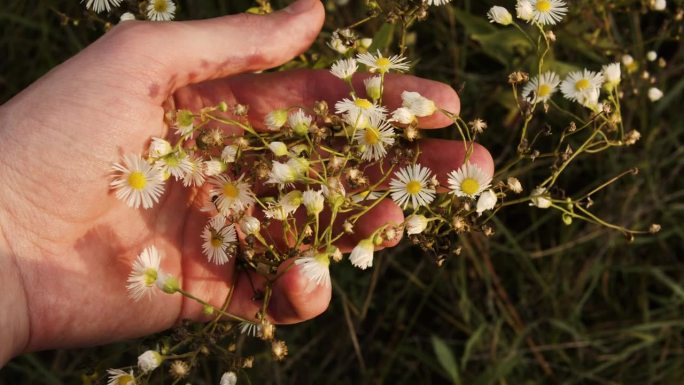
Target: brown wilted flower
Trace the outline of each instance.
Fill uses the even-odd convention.
[[[281,340],[277,340],[272,342],[271,350],[274,357],[277,361],[283,360],[288,353],[288,349],[286,343]]]
[[[261,335],[262,339],[267,341],[273,339],[275,335],[275,326],[269,321],[265,319],[261,319]]]
[[[518,84],[526,82],[529,80],[529,76],[527,73],[520,71],[515,71],[509,75],[508,80],[509,84]]]
[[[517,194],[520,194],[523,190],[523,188],[520,182],[517,178],[513,177],[509,177],[508,179],[507,177],[507,187],[513,192]]]
[[[248,112],[249,108],[247,105],[240,104],[236,104],[233,109],[233,114],[236,116],[246,116]]]
[[[484,132],[484,131],[487,127],[487,123],[483,120],[478,118],[468,123],[472,131],[479,134]]]
[[[181,360],[174,360],[170,366],[169,373],[174,379],[179,380],[186,377],[189,373],[190,368],[187,363]]]
[[[636,130],[631,130],[625,134],[624,143],[627,145],[632,145],[636,144],[636,142],[640,140],[641,136],[641,134]]]
[[[649,232],[652,234],[654,234],[658,233],[661,229],[661,225],[656,223],[652,223],[649,228]]]

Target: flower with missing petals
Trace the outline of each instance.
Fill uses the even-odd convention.
[[[330,72],[335,76],[341,79],[346,80],[350,80],[355,72],[359,69],[356,61],[352,58],[350,59],[341,59],[335,62],[332,66]]]
[[[533,104],[546,102],[555,93],[560,82],[560,78],[555,72],[550,71],[542,74],[531,79],[522,90],[522,96],[533,103]]]
[[[392,199],[401,207],[406,208],[410,202],[414,209],[424,205],[430,204],[435,198],[435,189],[429,186],[432,174],[431,170],[418,164],[414,164],[403,168],[395,172],[395,176],[390,183],[390,190]]]
[[[115,196],[126,203],[129,207],[138,208],[141,206],[145,209],[151,208],[158,201],[164,190],[163,177],[162,170],[158,167],[151,165],[138,155],[129,154],[124,156],[123,163],[116,163],[113,167],[114,172],[117,173],[110,185],[115,191]]]
[[[497,194],[492,190],[490,189],[483,192],[480,196],[477,202],[476,207],[476,213],[480,214],[485,211],[493,209],[495,207],[497,200]]]
[[[155,289],[155,284],[160,273],[160,268],[161,256],[155,246],[149,246],[137,257],[133,264],[132,270],[127,279],[127,289],[131,298],[135,301],[141,300],[144,295],[151,296]]]

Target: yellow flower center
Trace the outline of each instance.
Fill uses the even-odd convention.
[[[376,61],[376,65],[381,71],[382,72],[386,72],[389,68],[391,64],[391,61],[387,58],[383,57],[379,57]]]
[[[146,269],[143,276],[144,276],[144,282],[147,287],[151,286],[156,282],[158,274],[156,269],[151,268],[147,268],[149,269]]]
[[[223,195],[229,198],[237,198],[239,194],[239,191],[237,187],[232,183],[226,183],[223,187]]]
[[[415,180],[412,180],[406,184],[406,190],[409,194],[414,195],[418,194],[421,190],[422,186],[420,182]]]
[[[581,91],[586,89],[590,87],[591,84],[589,80],[585,79],[580,79],[582,80],[577,81],[575,85],[575,87],[577,91]]]
[[[369,109],[373,107],[373,104],[368,100],[364,98],[358,98],[360,99],[356,99],[354,102],[356,106],[362,109]]]
[[[223,243],[223,239],[222,238],[217,236],[213,236],[211,240],[211,244],[214,248],[218,248],[221,247]]]
[[[147,183],[146,177],[143,173],[139,171],[135,171],[130,174],[127,181],[130,187],[137,190],[141,190],[144,189]]]
[[[551,87],[550,86],[546,84],[543,84],[539,86],[538,91],[538,97],[542,98],[547,96],[549,95],[551,91]]]
[[[548,12],[551,10],[552,6],[551,1],[547,0],[538,0],[536,4],[536,7],[537,11],[542,12]]]
[[[365,142],[370,145],[374,145],[379,143],[380,136],[378,131],[375,128],[369,127],[365,129],[364,136]]]
[[[117,381],[117,385],[126,385],[133,384],[134,382],[134,380],[132,376],[127,374],[119,377],[118,377]]]
[[[472,178],[467,178],[462,181],[462,182],[460,187],[462,192],[468,195],[473,195],[477,193],[479,189],[480,186],[478,181]]]
[[[168,8],[168,4],[167,0],[154,0],[153,7],[156,12],[160,13],[164,13],[166,12]]]

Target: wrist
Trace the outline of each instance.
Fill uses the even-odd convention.
[[[11,234],[7,232],[12,216],[9,210],[11,208],[6,191],[1,191],[0,196],[0,342],[0,368],[12,357],[23,352],[28,342],[30,323],[22,276],[18,267],[17,261],[10,244]],[[8,182],[4,173],[0,171],[0,190],[7,190]],[[0,136],[2,136],[6,122],[3,116],[3,109],[0,105]],[[0,170],[4,169],[3,160],[0,154]]]

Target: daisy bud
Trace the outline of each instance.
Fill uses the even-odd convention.
[[[352,265],[361,269],[364,270],[367,268],[372,266],[373,260],[374,245],[372,239],[363,239],[355,246],[351,253],[349,258]]]
[[[409,124],[413,122],[416,118],[414,114],[406,107],[402,107],[395,110],[392,114],[391,121],[393,121],[402,124]]]
[[[215,308],[212,306],[207,304],[202,307],[202,313],[207,316],[211,316],[215,312]]]
[[[299,109],[294,113],[288,116],[288,124],[292,129],[294,133],[300,136],[306,135],[309,131],[312,122],[312,118],[304,113],[303,109]]]
[[[185,136],[189,134],[193,131],[194,127],[194,116],[192,112],[188,110],[178,110],[176,114],[176,122],[177,133],[181,135],[181,136]]]
[[[431,100],[424,97],[417,92],[404,91],[401,96],[403,101],[402,105],[410,110],[415,116],[422,117],[426,117],[432,115],[436,111],[436,107],[435,103]]]
[[[381,85],[382,81],[380,76],[374,76],[364,80],[364,84],[366,89],[366,92],[369,97],[374,100],[379,100],[381,96]]]
[[[533,206],[544,209],[548,208],[552,205],[552,201],[550,200],[545,188],[541,187],[537,187],[531,194],[531,201],[530,205]]]
[[[256,233],[260,231],[260,222],[257,218],[250,216],[245,215],[239,220],[239,225],[242,232],[247,235],[251,235]]]
[[[509,11],[505,8],[500,6],[494,6],[488,11],[487,15],[491,23],[497,23],[505,26],[509,25],[513,22],[513,18]]]
[[[654,51],[649,51],[646,56],[647,60],[652,62],[656,60],[657,60],[658,56],[656,52]]]
[[[620,63],[614,63],[603,66],[603,74],[605,79],[608,84],[613,86],[619,84],[621,80],[621,72]]]
[[[523,190],[523,188],[520,182],[517,178],[513,177],[509,177],[507,180],[507,185],[509,189],[513,192],[517,194],[520,194]]]
[[[135,20],[135,15],[129,12],[124,12],[120,17],[120,22]]]
[[[220,385],[236,385],[237,381],[237,376],[234,372],[230,371],[229,372],[225,372],[222,376],[220,380]]]
[[[297,172],[288,164],[273,161],[272,168],[269,173],[269,179],[265,182],[268,184],[278,184],[282,185],[291,183],[295,181],[297,176]]]
[[[283,109],[276,109],[267,114],[265,118],[265,124],[269,130],[273,131],[277,131],[286,123],[288,118],[288,114],[287,110]]]
[[[497,195],[490,189],[483,192],[478,199],[476,206],[476,211],[478,214],[482,214],[482,212],[493,209],[496,204],[497,200]]]
[[[160,272],[156,281],[156,285],[159,289],[168,294],[173,294],[177,292],[180,288],[179,282],[174,276],[160,271]]]
[[[516,5],[516,9],[517,17],[524,21],[528,21],[532,19],[534,15],[534,10],[532,5],[529,0],[518,0]]]
[[[655,87],[651,87],[648,91],[648,97],[651,102],[655,102],[659,100],[664,96],[663,92],[659,89]]]
[[[345,54],[350,48],[351,47],[346,46],[342,40],[337,36],[334,36],[327,44],[330,48],[337,52],[341,54]]]
[[[362,38],[361,40],[360,38],[360,43],[363,48],[367,49],[372,45],[373,39],[371,38]]]
[[[217,160],[212,160],[203,162],[204,172],[205,176],[215,176],[220,174],[227,170],[227,165],[223,161]]]
[[[325,200],[321,191],[306,190],[302,195],[302,201],[307,211],[308,215],[317,216],[323,209]]]
[[[282,142],[277,141],[269,143],[269,147],[272,152],[277,156],[283,156],[287,155],[288,151],[287,145]]]
[[[163,359],[160,353],[153,350],[149,350],[141,354],[138,358],[138,366],[144,374],[152,371],[158,367],[162,363]]]
[[[173,151],[171,144],[167,141],[161,138],[153,137],[149,147],[149,156],[156,158],[163,157],[169,154]]]
[[[237,153],[237,146],[233,145],[227,145],[222,151],[221,155],[221,159],[226,163],[230,163],[235,162]]]
[[[305,175],[308,171],[310,166],[309,162],[306,158],[302,157],[293,157],[288,160],[287,165],[295,171],[297,175]]]
[[[406,218],[406,231],[408,235],[419,234],[423,232],[427,228],[428,222],[427,218],[422,215],[418,215],[414,214]]]

